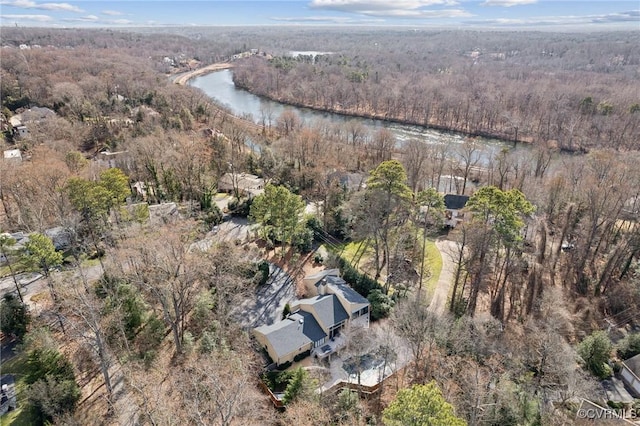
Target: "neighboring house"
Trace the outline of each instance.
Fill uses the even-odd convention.
[[[342,331],[352,326],[369,327],[370,304],[367,299],[362,296],[346,284],[337,274],[337,270],[331,270],[305,278],[305,282],[310,283],[316,287],[318,292],[317,296],[297,301],[291,307],[291,314],[283,320],[272,325],[262,326],[254,329],[254,335],[256,339],[267,352],[275,364],[279,365],[292,361],[301,354],[310,353],[322,358],[327,356],[339,349],[342,340],[338,339]]]
[[[445,210],[445,225],[451,228],[454,228],[460,223],[464,220],[464,216],[465,214],[463,210],[466,204],[469,199],[469,196],[452,194],[447,194],[444,196]]]
[[[22,138],[28,136],[29,133],[27,127],[24,125],[20,125],[15,127],[14,128],[14,135],[17,137]]]
[[[56,113],[51,109],[44,107],[34,107],[13,116],[8,120],[12,127],[14,135],[18,137],[25,137],[29,134],[27,124],[32,123],[37,123],[56,116]]]
[[[22,155],[20,150],[18,149],[12,149],[10,150],[5,150],[3,153],[3,158],[6,160],[13,160],[18,162],[22,160]]]
[[[623,361],[622,366],[621,374],[622,378],[625,383],[636,397],[640,398],[640,354],[639,354],[625,361]]]
[[[171,223],[175,223],[180,217],[180,215],[177,204],[174,202],[168,202],[170,203],[153,204],[148,206],[149,214],[149,221],[150,225],[155,226],[167,224]]]
[[[226,173],[218,180],[218,190],[224,192],[232,193],[237,190],[241,195],[245,194],[252,197],[263,193],[265,183],[263,179],[255,175],[244,173]]]
[[[16,115],[9,118],[9,122],[12,128],[12,129],[14,136],[19,137],[25,137],[28,135],[28,131],[25,125],[23,125],[21,116],[20,115]]]
[[[352,192],[358,191],[366,188],[367,175],[360,173],[355,173],[335,171],[327,175],[327,182],[331,184],[332,183],[336,183],[342,187],[345,191]]]
[[[59,226],[59,227],[50,228],[45,230],[43,233],[51,239],[56,250],[63,250],[71,246],[71,239],[72,237],[71,232],[63,227]]]

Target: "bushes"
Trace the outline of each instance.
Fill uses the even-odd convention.
[[[266,284],[268,280],[270,274],[270,270],[269,263],[266,261],[261,261],[257,266],[258,272],[257,277],[258,275],[257,284],[258,286],[262,286]]]
[[[7,293],[0,304],[0,330],[5,334],[10,334],[15,336],[18,340],[22,340],[23,336],[26,334],[28,325],[30,321],[30,316],[26,305],[20,302],[13,294]]]
[[[379,289],[373,289],[369,294],[368,299],[371,304],[371,317],[373,321],[378,320],[387,317],[390,313],[395,303],[389,296],[385,294]]]
[[[311,250],[314,237],[314,232],[311,228],[303,227],[295,232],[292,238],[292,245],[298,252],[303,253],[307,253]]]
[[[631,333],[621,340],[617,345],[617,353],[620,358],[624,360],[628,359],[640,353],[640,333]]]
[[[311,355],[311,350],[308,350],[295,356],[294,357],[294,362],[297,362]]]
[[[219,207],[216,204],[212,204],[205,212],[203,217],[204,221],[210,229],[212,226],[219,225],[223,220],[223,214]]]
[[[393,299],[384,293],[384,289],[377,280],[373,279],[366,275],[361,273],[351,266],[348,261],[341,257],[337,257],[338,266],[342,277],[351,287],[364,297],[368,299],[371,304],[371,317],[373,321],[387,317],[390,313],[395,303]]]
[[[337,257],[338,264],[342,278],[355,290],[364,297],[367,298],[370,292],[376,289],[382,291],[383,289],[381,285],[375,280],[364,274],[362,274],[350,265],[348,261],[341,257]]]
[[[54,347],[50,346],[50,338],[46,332],[37,332],[30,335],[27,345],[27,365],[25,373],[25,382],[30,385],[28,392],[28,400],[34,408],[42,423],[48,422],[61,415],[73,412],[80,397],[81,393],[76,381],[71,362]]]
[[[611,352],[612,346],[611,342],[607,335],[604,331],[596,331],[586,338],[579,344],[577,349],[578,353],[584,361],[585,366],[592,374],[601,379],[609,377],[612,373],[611,369],[607,363]]]
[[[249,215],[251,206],[254,199],[248,198],[242,199],[239,201],[235,198],[228,203],[228,207],[229,213],[233,216],[246,217]]]

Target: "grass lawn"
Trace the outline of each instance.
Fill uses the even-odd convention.
[[[337,247],[337,250],[329,250],[336,254],[340,254],[345,260],[352,262],[354,259],[359,260],[355,266],[360,272],[365,273],[372,277],[375,275],[374,262],[374,252],[372,247],[370,246],[365,249],[365,244],[362,242],[351,242]],[[442,269],[442,257],[433,239],[427,238],[427,244],[425,252],[425,272],[423,282],[423,290],[425,290],[426,301],[430,300],[433,294]],[[419,262],[416,266],[417,273],[421,272]]]
[[[427,245],[425,253],[425,270],[428,266],[429,275],[424,277],[423,284],[423,289],[427,289],[425,293],[427,302],[430,302],[435,290],[442,268],[443,263],[442,256],[435,244],[434,240],[427,239]]]
[[[27,385],[25,382],[25,376],[27,357],[25,353],[19,353],[8,361],[4,361],[1,366],[2,374],[14,374],[16,380],[15,384],[16,388],[17,402],[17,406],[16,410],[7,413],[0,418],[0,425],[27,426],[37,424],[37,418],[30,406],[26,403]]]

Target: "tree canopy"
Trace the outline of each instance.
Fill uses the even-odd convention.
[[[13,294],[10,293],[5,295],[0,305],[0,330],[5,334],[11,334],[15,336],[20,340],[26,333],[30,318],[28,311],[27,306],[15,297]]]
[[[272,236],[277,240],[283,243],[291,243],[294,234],[301,221],[305,205],[301,197],[291,192],[284,186],[277,186],[269,184],[265,188],[265,192],[255,198],[251,206],[250,213],[250,217],[261,224],[263,237],[270,240]]]
[[[56,250],[51,239],[43,234],[36,233],[29,235],[29,240],[25,245],[26,253],[26,260],[29,265],[43,272],[45,276],[48,276],[51,267],[61,264],[63,260],[62,254]]]
[[[507,191],[503,191],[494,186],[485,186],[478,190],[470,198],[466,206],[475,214],[478,219],[486,224],[492,224],[494,228],[502,240],[507,244],[516,242],[520,240],[520,231],[524,225],[523,217],[535,212],[534,206],[527,200],[522,192],[517,189],[512,189]]]
[[[436,383],[433,381],[425,385],[415,385],[408,389],[403,389],[399,391],[396,398],[383,412],[383,424],[391,426],[438,426],[442,425],[453,426],[465,426],[466,422],[462,419],[455,416],[453,406],[446,401]]]

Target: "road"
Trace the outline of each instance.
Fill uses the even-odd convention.
[[[38,303],[32,300],[33,296],[48,291],[47,283],[42,274],[34,272],[28,272],[15,275],[20,285],[21,291],[25,304],[27,304],[33,312],[37,312],[39,308]],[[8,276],[0,279],[0,297],[4,297],[6,293],[16,293],[15,284],[12,277]],[[102,275],[102,269],[99,264],[82,268],[85,276],[89,282],[98,280]],[[74,277],[79,279],[80,275],[78,269],[74,269],[59,271],[51,271],[53,279],[68,277],[70,273]]]
[[[432,298],[428,309],[432,312],[442,315],[446,312],[449,300],[450,290],[454,275],[455,269],[454,257],[457,250],[457,243],[449,240],[438,238],[435,243],[440,252],[442,259],[442,269]]]
[[[217,71],[230,68],[234,66],[230,63],[215,63],[183,74],[178,76],[174,81],[174,83],[180,85],[184,85],[191,79],[198,76]]]

